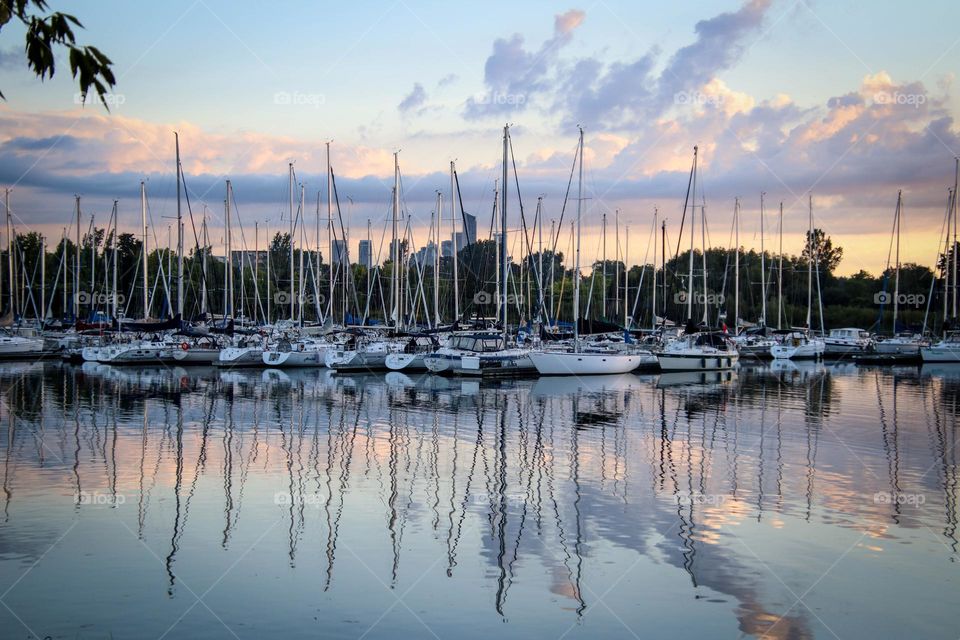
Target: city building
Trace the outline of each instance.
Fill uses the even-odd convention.
[[[369,269],[372,268],[373,263],[372,254],[372,244],[370,240],[359,240],[358,250],[359,264]]]

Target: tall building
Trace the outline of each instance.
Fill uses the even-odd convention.
[[[370,240],[360,240],[359,242],[358,251],[359,263],[368,269],[372,268],[372,244]]]
[[[403,241],[399,239],[391,241],[390,249],[390,261],[394,263],[398,261],[397,256],[399,255],[400,260],[402,260],[407,256],[404,256],[405,251],[405,247]]]
[[[446,258],[453,258],[453,244],[452,240],[443,240],[441,243],[441,257]]]
[[[477,232],[477,219],[474,215],[464,212],[463,213],[463,228],[466,238],[466,243],[474,243],[478,241]]]
[[[346,241],[338,239],[334,239],[332,242],[332,251],[333,263],[346,264],[348,257]]]

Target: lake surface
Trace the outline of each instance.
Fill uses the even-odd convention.
[[[401,374],[336,376],[327,371],[232,371],[8,363],[0,366],[0,452],[3,480],[0,543],[0,638],[110,638],[595,638],[599,637],[956,638],[960,627],[957,441],[960,367],[872,369],[843,364],[762,366],[711,376],[677,374],[486,383]]]

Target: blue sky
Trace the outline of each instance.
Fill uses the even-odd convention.
[[[43,85],[12,63],[21,38],[13,26],[0,33],[0,86],[8,99],[0,109],[0,181],[16,184],[15,208],[34,224],[62,225],[77,190],[104,219],[114,196],[131,205],[140,176],[152,181],[153,207],[166,216],[172,187],[172,129],[180,129],[188,180],[199,186],[195,197],[217,207],[223,178],[232,177],[238,198],[256,220],[277,216],[286,196],[286,162],[293,160],[311,191],[323,187],[323,142],[333,139],[334,167],[356,202],[355,220],[382,219],[389,192],[391,153],[400,149],[411,214],[423,226],[450,159],[457,158],[470,208],[480,210],[491,197],[503,122],[512,121],[522,187],[559,209],[578,123],[586,128],[593,215],[621,207],[625,221],[646,229],[653,206],[676,212],[692,145],[701,144],[714,242],[725,243],[734,195],[744,197],[745,218],[766,190],[769,201],[786,200],[789,236],[802,232],[807,189],[816,195],[818,223],[849,247],[845,270],[882,269],[897,187],[907,190],[907,258],[931,263],[957,144],[955,75],[960,44],[955,4],[930,1],[906,8],[899,2],[836,3],[765,0],[661,4],[605,1],[581,4],[490,2],[481,6],[423,2],[272,3],[268,15],[259,4],[200,0],[168,3],[62,2],[55,8],[76,14],[86,26],[77,39],[98,45],[116,64],[118,103],[108,115],[96,105],[79,108],[66,66]],[[922,105],[877,105],[877,96],[922,96]],[[679,92],[705,102],[694,109],[675,100]],[[520,102],[492,107],[484,102],[505,94]]]

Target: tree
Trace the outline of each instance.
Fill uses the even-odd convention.
[[[101,104],[109,110],[104,98],[108,88],[112,88],[116,81],[111,68],[112,62],[95,46],[77,46],[72,27],[84,28],[82,24],[73,15],[57,12],[42,16],[48,9],[47,0],[0,0],[0,30],[14,18],[26,27],[25,42],[26,65],[42,80],[53,77],[55,72],[54,46],[64,47],[68,52],[71,74],[78,81],[81,93],[85,98],[91,87],[95,90]],[[7,99],[0,90],[0,98]]]
[[[820,271],[829,275],[833,273],[841,261],[843,254],[843,247],[833,247],[832,241],[820,228],[814,228],[812,234],[808,231],[806,235],[806,242],[801,257],[805,262],[809,260],[811,256],[811,246],[816,251],[815,259],[819,266]]]

